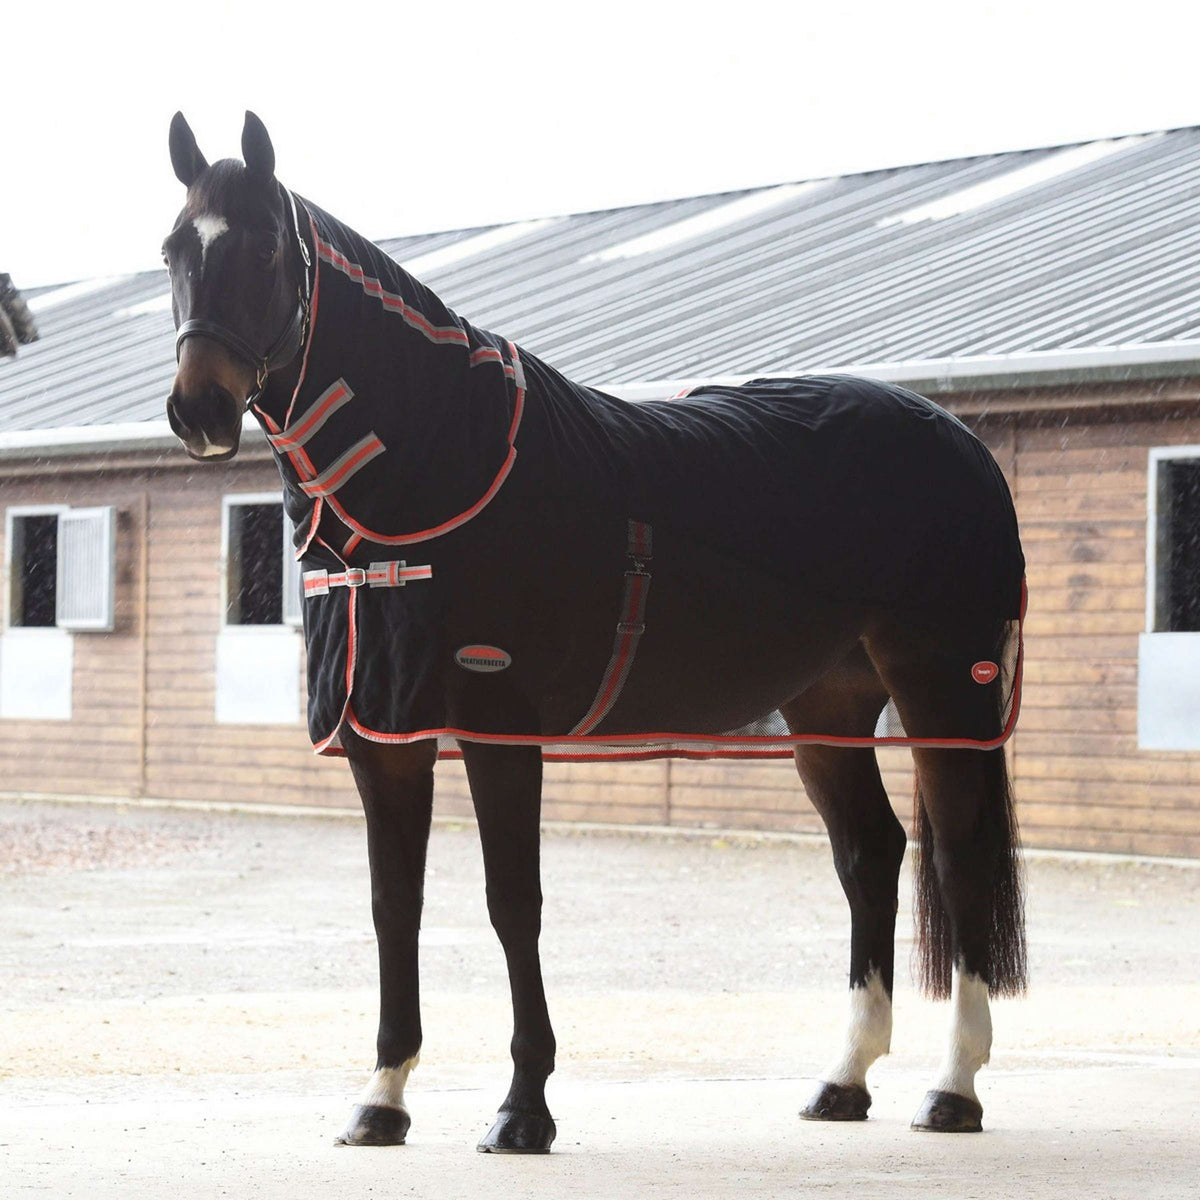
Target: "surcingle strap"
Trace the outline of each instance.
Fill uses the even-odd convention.
[[[570,736],[583,736],[592,732],[610,712],[620,695],[632,667],[638,643],[645,630],[644,618],[651,575],[648,568],[652,555],[652,529],[649,524],[631,519],[628,523],[627,553],[629,557],[629,566],[625,573],[625,584],[620,617],[617,628],[613,652],[592,705],[585,716],[570,732]]]

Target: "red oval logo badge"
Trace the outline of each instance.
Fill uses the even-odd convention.
[[[985,660],[976,663],[971,669],[972,678],[979,684],[987,684],[995,680],[999,673],[999,666],[994,662]]]
[[[469,671],[484,673],[494,673],[508,668],[511,664],[511,655],[496,646],[473,644],[460,648],[455,654],[455,659],[458,665]]]

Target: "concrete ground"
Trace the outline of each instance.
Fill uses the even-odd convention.
[[[424,1197],[883,1196],[1157,1198],[1200,1194],[1200,983],[1196,975],[1200,869],[1143,862],[1035,857],[1028,865],[1033,986],[1028,999],[996,1003],[993,1063],[980,1074],[984,1135],[914,1135],[907,1126],[940,1061],[948,1010],[917,997],[908,978],[908,878],[903,881],[894,1052],[872,1071],[872,1120],[849,1127],[801,1122],[795,1114],[842,1037],[848,918],[824,843],[551,831],[545,839],[545,967],[560,1061],[548,1093],[560,1134],[550,1157],[500,1158],[473,1152],[508,1084],[509,1015],[502,957],[486,920],[478,846],[472,829],[442,825],[433,835],[422,948],[426,1047],[408,1091],[414,1122],[407,1147],[357,1150],[332,1144],[374,1062],[375,970],[363,828],[359,820],[0,802],[0,1197]]]

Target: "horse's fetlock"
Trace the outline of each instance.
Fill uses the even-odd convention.
[[[534,1076],[546,1077],[555,1070],[556,1041],[551,1033],[547,1038],[535,1039],[526,1035],[513,1036],[510,1047],[512,1059],[517,1069]]]

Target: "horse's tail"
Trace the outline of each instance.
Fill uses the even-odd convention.
[[[1015,804],[1003,746],[990,750],[955,750],[947,752],[985,755],[985,785],[980,816],[986,848],[983,868],[991,873],[991,921],[988,943],[988,983],[992,995],[1021,994],[1027,986],[1027,957],[1024,918],[1024,887]],[[935,862],[934,835],[917,774],[914,795],[914,820],[917,843],[914,866],[914,897],[915,951],[920,987],[932,997],[942,999],[950,997],[953,966],[951,929],[939,884]]]

